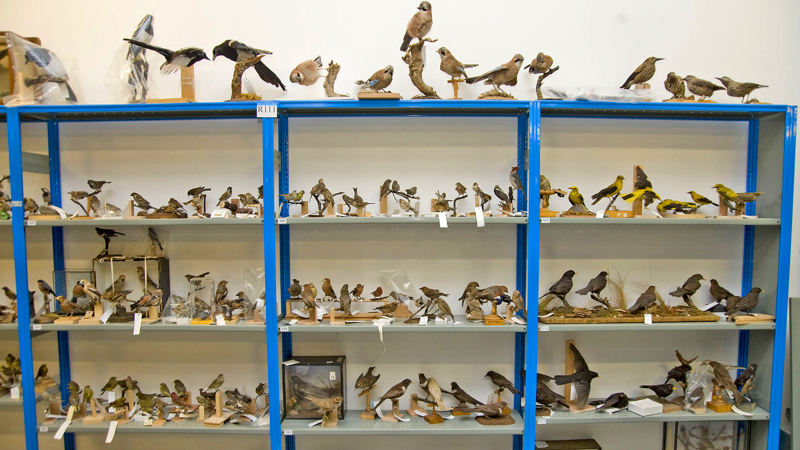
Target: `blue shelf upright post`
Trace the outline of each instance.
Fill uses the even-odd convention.
[[[796,141],[797,129],[797,106],[788,106],[785,112],[785,126],[783,156],[780,241],[778,256],[778,279],[776,295],[776,324],[772,359],[773,363],[771,378],[768,435],[768,450],[779,450],[780,440],[780,429],[782,413],[782,402],[787,332],[788,297],[789,273],[791,254],[792,215],[793,207]]]
[[[291,283],[290,233],[290,226],[279,226],[279,239],[280,271],[281,275],[280,284],[281,312],[286,315],[286,302],[289,297],[287,290]],[[285,112],[278,115],[278,133],[280,162],[279,187],[279,194],[289,193],[289,156],[288,152],[289,142],[289,118]],[[292,358],[292,333],[281,333],[283,362]],[[295,436],[285,436],[285,450],[295,450]],[[280,212],[280,217],[288,217],[290,205],[284,202]]]
[[[534,298],[538,292],[539,266],[539,254],[540,250],[539,241],[540,226],[539,219],[539,196],[535,194],[540,188],[541,112],[541,102],[531,102],[530,110],[528,116],[529,125],[527,181],[528,202],[527,247],[527,278],[528,308],[538,309],[536,302],[530,299]],[[526,373],[524,391],[530,393],[536,393],[536,382],[538,347],[538,321],[535,315],[532,320],[528,320],[525,346],[527,350],[525,354],[525,367]],[[524,432],[523,449],[528,450],[535,450],[535,436],[536,414],[524,414]],[[532,405],[535,411],[535,401]]]
[[[32,353],[32,345],[30,325],[30,309],[28,299],[28,277],[27,254],[25,231],[24,193],[22,173],[21,125],[18,107],[7,109],[8,145],[11,183],[13,245],[15,269],[15,284],[18,298],[17,303],[19,354],[21,365],[21,377],[26,449],[31,450],[38,450],[38,430],[35,395],[29,394],[35,392]]]
[[[47,120],[50,187],[52,202],[54,206],[62,207],[61,173],[60,162],[60,145],[59,124],[57,120]],[[67,296],[64,274],[65,266],[65,259],[63,235],[63,227],[52,227],[53,268],[56,275],[54,286],[57,295]],[[71,378],[71,374],[68,331],[57,331],[57,337],[59,356],[59,376],[62,407],[66,407],[69,396],[67,385]],[[75,446],[74,433],[66,433],[63,437],[65,450],[73,450]]]
[[[528,299],[526,285],[527,261],[527,232],[526,225],[516,225],[517,234],[516,241],[516,281],[515,285],[524,299]],[[526,163],[528,156],[529,112],[519,112],[517,123],[517,162],[520,177],[523,182],[523,186],[527,186],[527,172]],[[515,365],[514,384],[521,387],[522,396],[526,393],[522,373],[525,368],[525,333],[515,333]],[[526,211],[527,207],[524,196],[517,192],[517,211]],[[521,435],[513,435],[513,450],[522,450],[523,440]],[[522,413],[521,395],[516,395],[514,399],[514,408]]]
[[[263,234],[265,271],[266,307],[265,311],[266,319],[266,335],[268,379],[268,391],[272,404],[269,414],[270,420],[270,449],[282,449],[281,438],[281,411],[279,406],[281,397],[280,390],[280,358],[278,353],[277,300],[274,296],[277,281],[275,263],[276,251],[275,234],[276,226],[274,218],[276,193],[274,185],[275,177],[274,118],[267,117],[262,119],[263,190],[263,217]],[[267,105],[277,106],[277,102],[266,102]]]

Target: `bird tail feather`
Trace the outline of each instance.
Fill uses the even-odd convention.
[[[406,32],[404,36],[402,44],[400,48],[401,51],[407,51],[408,48],[412,40],[412,37]]]
[[[557,385],[562,385],[573,382],[573,377],[570,375],[556,375],[555,377],[554,375],[554,380]]]
[[[171,58],[174,52],[167,49],[156,46],[132,39],[124,38],[123,40],[141,47],[152,50],[157,52],[163,56],[168,59]]]
[[[77,103],[78,99],[75,93],[68,82],[65,82],[64,84],[68,92],[68,95],[67,100],[73,103]]]
[[[589,293],[589,287],[584,288],[579,290],[574,291],[577,292],[575,293],[581,295],[585,295]]]
[[[474,68],[480,66],[477,64],[463,64],[463,67],[466,68]]]
[[[264,63],[260,61],[254,65],[254,67],[259,76],[263,81],[273,85],[280,88],[284,91],[286,91],[286,87],[275,73],[264,64]]]

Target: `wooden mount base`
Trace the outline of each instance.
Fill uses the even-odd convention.
[[[490,314],[490,315],[485,316],[483,320],[484,321],[484,325],[489,326],[496,326],[505,325],[505,320],[501,317],[498,315],[494,314]]]
[[[403,98],[399,93],[385,92],[359,92],[356,97],[360,100],[399,100]]]

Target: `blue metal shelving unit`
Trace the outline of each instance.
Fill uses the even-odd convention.
[[[780,217],[780,225],[773,227],[744,226],[743,290],[753,285],[775,286],[775,312],[778,317],[774,333],[764,331],[739,333],[739,364],[757,360],[772,368],[770,385],[764,383],[763,394],[769,404],[769,420],[762,437],[755,436],[760,448],[777,450],[781,412],[781,396],[784,361],[796,137],[796,107],[773,105],[643,103],[626,104],[597,102],[439,100],[365,101],[322,100],[265,102],[278,106],[277,126],[280,167],[275,167],[274,119],[262,119],[264,211],[275,211],[274,177],[278,177],[278,193],[289,192],[289,122],[293,117],[424,116],[450,117],[471,116],[497,116],[516,117],[518,126],[517,159],[530,193],[539,189],[542,119],[551,117],[613,119],[722,120],[744,121],[749,124],[747,188],[782,193],[779,204],[750,206],[748,213],[757,212],[764,217]],[[21,122],[47,122],[51,188],[54,200],[60,200],[59,122],[255,118],[256,102],[124,105],[27,106],[0,109],[7,116],[13,219],[12,223],[17,292],[24,295],[28,288],[27,258],[23,208]],[[528,223],[516,226],[517,256],[517,287],[524,295],[538,293],[540,227],[538,201],[533,194],[520,208],[530,211]],[[281,309],[285,309],[286,289],[290,281],[290,224],[277,226],[270,220],[264,220],[264,252],[268,294],[280,287]],[[283,354],[279,355],[277,322],[268,321],[266,327],[269,394],[271,399],[280,399],[280,363],[292,355],[291,333],[282,333]],[[19,341],[23,375],[23,391],[33,392],[32,344],[27,301],[19,302]],[[515,381],[521,385],[520,371],[537,365],[538,333],[515,333]],[[270,443],[272,447],[293,450],[296,444],[294,436],[282,436],[280,407],[270,409]],[[27,449],[38,449],[35,403],[34,398],[23,396]],[[536,421],[534,414],[524,414],[524,436],[514,436],[514,449],[534,449]],[[62,386],[70,379],[68,333],[60,331],[59,340]],[[54,267],[63,269],[64,253],[62,226],[53,228]],[[535,392],[535,378],[527,376],[522,392]],[[278,313],[277,301],[268,301],[267,316]],[[515,409],[525,412],[520,397],[515,396]],[[772,352],[747,352],[768,345]],[[777,164],[782,168],[779,177],[769,170]],[[68,436],[64,448],[74,448],[74,441]],[[278,252],[280,268],[270,256]],[[283,207],[279,214],[286,218],[289,209]]]

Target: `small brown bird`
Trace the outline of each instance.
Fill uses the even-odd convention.
[[[742,402],[744,398],[737,388],[733,380],[730,375],[729,370],[726,366],[718,362],[709,360],[704,360],[700,365],[707,365],[711,367],[718,384],[733,393],[735,403],[738,405]]]
[[[749,98],[750,93],[755,89],[768,87],[768,86],[750,82],[737,82],[726,76],[724,77],[715,77],[724,85],[729,96],[737,98],[742,98],[742,103],[744,103],[747,98],[747,103],[751,102]]]
[[[743,297],[735,303],[728,301],[726,315],[730,316],[742,312],[749,313],[759,304],[759,294],[765,291],[758,287],[753,287],[748,294]]]
[[[143,266],[137,266],[137,272],[139,281],[144,285],[145,285],[145,289],[149,291],[151,289],[157,289],[158,287],[155,282],[151,279],[148,274],[146,282],[145,284],[145,272]]]
[[[336,300],[337,297],[333,288],[331,282],[329,278],[323,278],[323,282],[322,289],[325,295],[324,300]]]
[[[427,1],[422,1],[417,8],[419,11],[412,16],[412,19],[408,22],[406,31],[400,49],[402,51],[406,52],[413,38],[421,40],[426,36],[431,29],[433,21],[432,16],[432,9],[431,4]]]
[[[655,293],[656,287],[651,285],[645,292],[641,294],[634,304],[628,310],[629,313],[636,313],[642,310],[644,310],[656,303],[657,298]]]
[[[310,284],[305,284],[302,291],[301,296],[302,301],[303,299],[304,305],[304,310],[308,311],[312,311],[316,309],[315,295],[314,295]]]
[[[478,196],[478,197],[480,201],[480,207],[485,210],[485,204],[491,200],[491,195],[484,193],[481,189],[477,183],[473,183],[473,190]]]
[[[239,197],[241,202],[242,202],[242,206],[258,205],[261,203],[250,193],[248,192],[244,194],[238,194]]]
[[[375,375],[373,372],[376,366],[373,366],[368,368],[367,372],[360,374],[356,381],[355,385],[355,389],[362,391],[359,396],[365,395],[365,391],[373,387],[376,383],[380,377],[380,375]]]
[[[377,404],[375,404],[374,409],[377,409],[384,400],[392,400],[399,399],[403,395],[404,395],[409,385],[413,383],[410,379],[405,379],[391,388],[382,396],[380,398]]]
[[[686,281],[681,287],[674,291],[669,293],[670,296],[678,297],[682,297],[684,300],[690,307],[695,308],[695,307],[690,297],[701,287],[700,280],[705,280],[701,274],[695,274],[686,280]]]
[[[505,192],[499,185],[495,185],[494,189],[494,193],[495,195],[499,200],[507,205],[510,205],[509,197],[508,196]]]
[[[498,391],[507,390],[513,394],[518,394],[521,392],[515,388],[514,384],[502,375],[494,371],[488,371],[484,377],[489,377],[492,382],[500,389]]]
[[[206,198],[206,194],[202,194],[195,196],[186,202],[183,203],[183,205],[187,205],[191,204],[192,207],[196,208],[200,208],[204,203]]]
[[[692,75],[688,75],[684,78],[687,87],[691,93],[700,96],[700,100],[702,100],[713,95],[714,92],[718,90],[725,90],[725,88],[706,80],[700,79]]]
[[[133,199],[136,206],[146,212],[151,209],[155,209],[148,201],[139,194],[135,192],[130,194]]]
[[[681,364],[669,370],[665,383],[672,379],[679,383],[685,389],[687,385],[687,374],[692,371],[691,363],[698,358],[696,356],[690,360],[686,360],[677,349],[675,352],[676,356]]]
[[[729,298],[734,295],[729,291],[723,287],[719,285],[718,281],[715,279],[710,279],[710,294],[716,301],[720,302]]]
[[[382,185],[380,191],[380,199],[382,199],[387,196],[391,191],[391,187],[392,181],[391,179],[387,179]]]
[[[102,181],[88,180],[87,183],[91,189],[96,190],[100,190],[105,184],[109,184],[112,182],[108,181]]]
[[[187,274],[183,276],[190,282],[195,279],[202,278],[203,278],[211,273],[209,272],[205,272],[198,275]]]
[[[672,99],[685,99],[685,84],[683,78],[682,78],[673,72],[670,72],[664,82],[665,89],[673,95]]]
[[[440,297],[445,296],[449,296],[449,294],[443,293],[440,291],[435,289],[429,288],[426,286],[422,286],[420,289],[424,295],[428,298],[432,300],[438,299]]]
[[[175,391],[179,396],[184,397],[187,395],[186,389],[184,384],[179,379],[175,379],[174,382]]]
[[[200,187],[196,187],[191,189],[187,191],[187,196],[192,197],[200,195],[204,193],[204,192],[211,191],[211,190],[212,189],[201,186]]]
[[[226,201],[231,198],[232,194],[232,188],[230,185],[226,190],[220,197],[217,203],[218,204],[222,203]]]
[[[290,296],[290,298],[299,298],[299,297],[302,292],[302,288],[299,283],[299,280],[295,279],[293,279],[293,283],[287,290]]]
[[[223,384],[225,380],[225,379],[223,374],[219,374],[212,382],[206,390],[218,390]]]
[[[319,55],[315,59],[302,62],[290,72],[290,81],[304,86],[311,86],[320,78],[320,70],[323,66],[322,61]]]
[[[529,73],[536,74],[543,74],[547,72],[551,67],[553,63],[553,59],[550,55],[546,55],[542,52],[539,52],[534,60],[528,65],[522,69],[528,69]]]
[[[391,316],[396,310],[399,304],[399,302],[393,302],[385,305],[380,306],[375,309],[376,311],[380,311],[382,315],[387,316]]]
[[[125,280],[126,278],[124,274],[122,274],[103,292],[106,293],[120,291],[124,289]]]
[[[380,286],[378,286],[376,290],[369,294],[371,295],[373,299],[377,299],[381,297],[383,293],[382,287]]]
[[[656,71],[656,62],[664,59],[665,58],[649,57],[633,71],[620,88],[623,89],[629,89],[635,85],[645,83],[653,77]]]
[[[37,280],[38,287],[41,292],[42,292],[46,299],[50,296],[56,297],[55,293],[48,283],[43,280],[39,279],[41,280]]]
[[[508,403],[504,401],[500,401],[500,402],[483,405],[479,405],[472,408],[461,408],[457,411],[464,413],[470,413],[475,412],[483,414],[485,417],[492,418],[497,417],[503,415],[503,411],[508,407]]]
[[[385,90],[391,83],[393,78],[394,69],[392,65],[388,65],[383,69],[377,71],[369,78],[366,81],[358,80],[355,84],[362,86],[362,90],[381,91]]]
[[[455,324],[455,319],[453,314],[449,306],[445,300],[441,298],[436,298],[434,301],[439,310],[446,316],[449,316]]]
[[[468,404],[477,405],[483,405],[483,403],[477,400],[464,391],[456,382],[451,382],[451,388],[450,393],[455,399],[459,401],[459,405],[456,407],[464,407]]]
[[[758,365],[756,364],[749,364],[747,368],[738,375],[734,382],[737,388],[741,391],[744,386],[749,382],[753,381]]]
[[[215,295],[215,300],[214,298],[215,303],[219,303],[226,298],[228,294],[227,281],[222,279],[218,284]]]
[[[527,196],[526,191],[519,174],[519,167],[514,165],[511,169],[509,176],[509,180],[512,187],[517,190],[521,191],[526,202],[527,202]],[[560,196],[564,196],[561,193]]]
[[[455,188],[459,196],[462,196],[466,194],[467,189],[464,185],[459,182],[456,183],[456,188]]]
[[[350,293],[354,298],[357,302],[358,301],[362,300],[361,296],[363,292],[364,288],[363,284],[358,283],[356,286]]]
[[[502,64],[487,72],[479,76],[467,78],[466,81],[469,84],[484,80],[484,84],[490,84],[498,91],[503,92],[501,85],[516,86],[518,73],[524,61],[524,57],[520,54],[516,54],[509,62]]]
[[[477,64],[464,64],[457,60],[447,48],[441,46],[437,51],[441,58],[440,69],[443,72],[449,75],[454,79],[468,78],[465,69],[477,67]]]
[[[410,204],[409,202],[402,198],[400,198],[399,200],[398,198],[398,203],[401,208],[402,209],[407,212],[413,213],[415,216],[419,216],[419,211]]]
[[[462,305],[477,292],[479,285],[476,281],[469,282],[464,291],[459,299]]]
[[[345,316],[351,315],[350,305],[351,303],[351,299],[349,293],[349,289],[348,284],[344,284],[340,291],[339,299],[340,306],[337,310],[343,311]]]
[[[524,313],[526,313],[525,301],[521,294],[519,290],[515,290],[512,294],[512,300],[517,311],[521,311]]]

